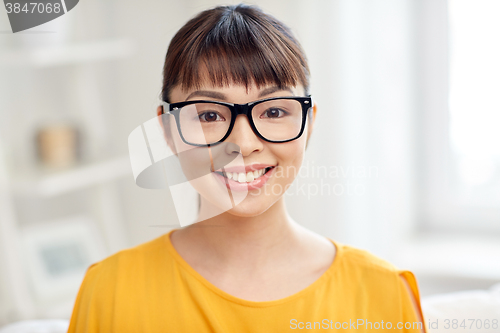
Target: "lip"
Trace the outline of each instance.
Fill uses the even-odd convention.
[[[275,168],[273,168],[260,177],[249,183],[241,183],[228,178],[224,177],[216,172],[211,173],[231,191],[249,191],[255,189],[261,188],[266,183],[274,172]],[[259,167],[259,168],[253,170],[261,169],[263,167]],[[231,172],[229,168],[226,171]],[[253,171],[251,168],[247,171]],[[269,165],[266,167],[270,167],[273,165]]]
[[[215,171],[223,172],[223,171],[227,172],[231,172],[242,173],[245,169],[245,173],[270,167],[274,167],[277,165],[258,163],[242,166],[234,166],[224,167],[220,169],[219,169]]]

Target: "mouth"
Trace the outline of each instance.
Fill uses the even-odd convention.
[[[223,177],[234,181],[240,183],[244,184],[247,183],[251,183],[260,178],[263,177],[274,168],[276,167],[274,166],[270,166],[272,167],[268,167],[252,171],[250,171],[246,173],[228,172],[224,172],[216,171],[215,172]]]

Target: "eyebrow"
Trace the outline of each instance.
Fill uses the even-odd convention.
[[[186,101],[193,97],[207,97],[225,101],[227,96],[222,93],[213,91],[203,90],[198,90],[200,91],[195,91],[190,94],[186,99]],[[294,94],[291,88],[287,87],[281,88],[277,86],[273,86],[265,89],[259,93],[258,97],[260,98],[267,95],[274,93],[278,91],[286,91],[290,92],[294,97]]]
[[[201,90],[199,91],[195,91],[190,94],[186,99],[186,101],[193,97],[207,97],[225,101],[226,100],[226,96],[223,94],[218,92],[212,91]]]
[[[291,88],[289,87],[285,87],[281,88],[277,86],[275,86],[267,88],[260,92],[259,96],[258,96],[259,98],[273,93],[279,91],[288,91],[294,95],[294,94]]]

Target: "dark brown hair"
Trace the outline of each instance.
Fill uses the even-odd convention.
[[[248,86],[254,82],[258,87],[273,83],[280,87],[295,86],[300,83],[304,87],[307,95],[309,90],[309,69],[305,55],[299,43],[293,36],[289,28],[281,22],[254,6],[240,4],[231,6],[220,6],[201,12],[185,24],[176,34],[171,41],[166,56],[163,73],[163,86],[161,96],[163,100],[169,102],[169,96],[171,89],[180,84],[182,89],[199,88],[208,73],[208,78],[214,86],[226,86],[232,83]]]

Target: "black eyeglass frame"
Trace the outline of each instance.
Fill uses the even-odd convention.
[[[259,100],[244,104],[238,104],[218,101],[206,100],[196,100],[174,103],[168,103],[163,100],[162,107],[162,114],[169,114],[174,116],[175,118],[178,131],[183,142],[190,145],[200,147],[208,147],[216,145],[226,140],[231,133],[237,116],[241,114],[246,115],[252,129],[257,136],[267,142],[274,143],[283,143],[292,141],[297,139],[303,134],[307,117],[307,113],[313,106],[311,94],[306,97],[297,97],[293,96],[275,97]],[[231,121],[227,132],[222,139],[216,142],[207,144],[197,144],[189,142],[184,138],[180,125],[179,115],[182,108],[188,105],[195,104],[197,103],[208,103],[222,105],[228,107],[231,112]],[[261,135],[254,124],[252,114],[252,109],[257,105],[269,101],[280,99],[291,99],[300,102],[302,107],[302,123],[298,135],[291,139],[278,141],[270,140]],[[165,112],[165,106],[167,106],[169,111]]]

